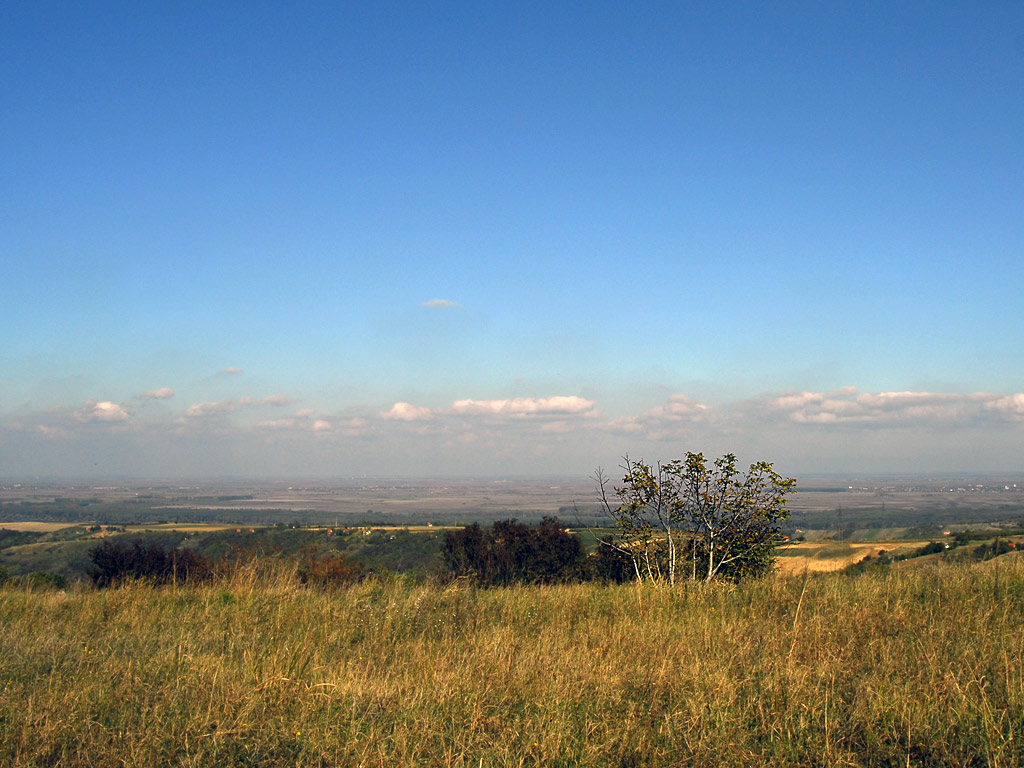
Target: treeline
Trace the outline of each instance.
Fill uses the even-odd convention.
[[[968,547],[971,541],[983,537],[990,537],[990,532],[976,533],[966,530],[958,533],[951,541],[945,542],[932,541],[910,552],[892,553],[881,549],[877,555],[868,554],[861,560],[846,567],[843,571],[849,574],[858,574],[872,568],[888,566],[895,563],[932,555],[952,556],[954,550]],[[967,557],[977,561],[987,560],[1022,549],[1024,545],[1016,541],[997,536],[994,540],[982,543],[966,552]],[[964,557],[959,552],[957,556]]]
[[[267,576],[292,575],[301,583],[322,586],[348,584],[361,580],[372,573],[362,563],[347,557],[338,550],[316,551],[308,548],[292,554],[253,548],[239,548],[229,554],[211,557],[180,547],[165,548],[159,544],[137,540],[133,542],[108,540],[91,550],[92,567],[87,572],[94,586],[101,589],[137,581],[158,585],[171,583],[182,584],[205,582],[247,566]]]
[[[514,520],[499,521],[486,528],[476,523],[444,533],[437,565],[429,576],[443,581],[454,578],[469,579],[480,586],[497,586],[517,583],[544,584],[590,581],[623,582],[633,577],[632,560],[607,538],[600,543],[594,552],[588,553],[580,537],[570,532],[557,518],[547,517],[534,527]],[[91,566],[86,573],[95,587],[106,588],[134,580],[155,584],[182,584],[208,581],[248,565],[254,572],[279,576],[285,572],[304,584],[327,586],[345,584],[376,576],[386,577],[392,571],[374,562],[372,549],[361,553],[369,555],[369,563],[336,549],[316,550],[309,548],[288,552],[255,546],[209,556],[181,546],[166,546],[154,541],[107,539],[90,551]],[[391,535],[389,544],[405,544]]]

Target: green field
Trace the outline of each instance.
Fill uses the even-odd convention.
[[[408,583],[401,579],[374,580],[326,591],[301,587],[288,570],[242,569],[216,583],[186,588],[130,586],[109,590],[0,588],[0,763],[6,766],[433,766],[894,765],[1017,766],[1024,762],[1024,563],[1016,552],[984,563],[950,562],[850,576],[836,573],[671,589],[652,585],[474,588],[466,584]]]

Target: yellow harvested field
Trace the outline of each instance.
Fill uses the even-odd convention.
[[[880,550],[887,549],[891,551],[900,545],[875,542],[826,543],[814,542],[802,542],[785,546],[779,550],[776,564],[779,572],[785,575],[799,574],[807,571],[815,573],[837,571],[864,558],[868,554],[877,555]]]
[[[0,523],[0,528],[11,530],[37,532],[48,532],[76,526],[78,523],[56,522],[7,522],[5,523]]]
[[[190,532],[208,532],[241,528],[247,531],[251,528],[255,529],[268,527],[264,525],[248,525],[213,523],[209,524],[199,523],[186,524],[168,523],[157,523],[155,524],[131,524],[124,527],[129,531],[167,531]]]

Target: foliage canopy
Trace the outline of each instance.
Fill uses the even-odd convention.
[[[787,495],[795,491],[796,479],[781,477],[767,461],[756,462],[744,473],[738,469],[736,456],[728,453],[710,463],[702,453],[687,452],[685,458],[654,465],[624,457],[622,484],[612,489],[618,504],[613,508],[608,492],[608,480],[599,468],[596,476],[601,500],[620,532],[615,547],[629,555],[637,580],[666,580],[671,584],[680,578],[684,564],[691,579],[708,581],[719,576],[736,580],[765,573],[771,568],[780,523],[788,517]]]

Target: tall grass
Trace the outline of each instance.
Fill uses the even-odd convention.
[[[915,765],[1024,765],[1024,563],[1007,560],[848,577],[837,574],[676,588],[580,585],[479,590],[463,583],[447,586],[368,582],[329,592],[300,587],[287,573],[269,577],[245,569],[213,585],[181,588],[134,585],[103,591],[0,590],[0,764],[7,766],[408,766]]]

